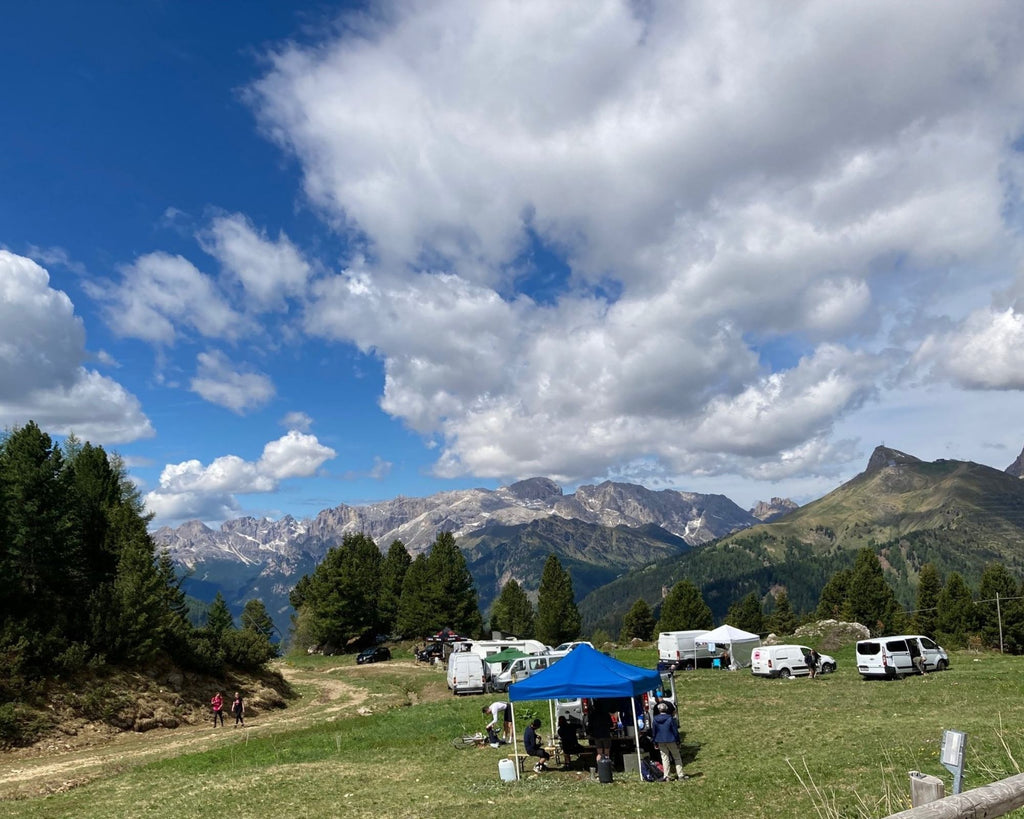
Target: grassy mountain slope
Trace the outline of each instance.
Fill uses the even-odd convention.
[[[687,554],[626,576],[589,595],[581,604],[585,628],[604,627],[614,632],[622,614],[640,596],[656,607],[663,589],[686,577],[698,584],[717,618],[722,618],[731,603],[752,591],[764,595],[774,587],[785,587],[796,611],[813,609],[823,585],[835,570],[851,565],[856,551],[866,545],[878,549],[891,584],[906,607],[912,606],[918,568],[925,562],[934,562],[942,572],[959,571],[973,585],[989,562],[1000,561],[1018,576],[1024,575],[1024,482],[1006,473],[977,463],[947,460],[924,462],[895,450],[878,447],[864,472],[822,498],[771,523],[759,525],[697,548]]]

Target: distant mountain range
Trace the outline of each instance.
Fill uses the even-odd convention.
[[[776,519],[740,531],[643,570],[629,574],[593,592],[580,604],[585,628],[600,625],[612,631],[628,606],[641,596],[656,606],[664,589],[685,576],[698,584],[716,616],[721,618],[732,601],[752,591],[762,596],[784,587],[796,610],[805,611],[815,606],[822,586],[836,570],[851,566],[857,550],[867,545],[879,550],[888,577],[905,607],[912,608],[920,565],[933,561],[943,574],[957,570],[974,586],[988,562],[999,561],[1019,577],[1024,576],[1024,483],[1017,475],[1024,454],[1005,471],[971,462],[951,460],[924,461],[898,450],[881,446],[874,450],[864,471],[825,496]]]
[[[535,477],[496,490],[476,489],[444,492],[423,498],[400,498],[364,506],[339,505],[303,522],[287,516],[277,521],[243,518],[225,522],[216,530],[194,520],[176,528],[162,527],[152,534],[159,547],[166,547],[175,561],[192,572],[184,586],[191,595],[208,602],[220,591],[236,611],[253,596],[262,599],[282,630],[287,627],[288,593],[302,575],[311,572],[326,552],[348,533],[364,532],[384,550],[398,538],[414,555],[428,548],[440,531],[452,531],[466,555],[485,611],[510,577],[535,593],[546,556],[554,551],[571,573],[579,597],[632,569],[683,553],[695,546],[776,517],[796,507],[791,501],[775,498],[747,512],[724,496],[664,490],[653,491],[637,485],[611,482],[582,486],[568,496],[553,480]]]
[[[347,533],[364,532],[383,550],[400,538],[414,555],[428,548],[440,531],[454,532],[474,578],[484,612],[511,578],[535,595],[546,555],[555,553],[572,575],[586,629],[601,626],[616,634],[623,613],[641,596],[657,609],[664,591],[684,576],[698,583],[717,618],[722,618],[731,602],[753,590],[761,596],[784,587],[797,611],[812,609],[825,582],[836,570],[851,565],[857,548],[867,545],[880,548],[889,577],[905,605],[912,605],[918,568],[925,562],[935,562],[943,572],[958,571],[975,584],[986,563],[997,560],[1024,577],[1024,453],[1006,470],[951,459],[928,462],[882,445],[872,453],[865,471],[823,497],[802,507],[779,497],[746,511],[724,496],[649,489],[636,485],[612,482],[582,486],[569,495],[547,478],[533,478],[494,490],[477,489],[445,492],[422,498],[400,498],[364,506],[339,505],[305,521],[236,519],[214,530],[197,521],[153,532],[155,541],[192,572],[184,587],[193,596],[208,602],[219,590],[237,612],[253,596],[262,599],[283,632],[288,628],[288,591]]]

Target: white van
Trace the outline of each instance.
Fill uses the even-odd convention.
[[[949,660],[947,652],[927,636],[919,635],[898,635],[858,641],[856,648],[858,671],[865,680],[874,677],[893,678],[911,674],[922,674],[928,671],[941,671],[949,668]]]
[[[707,645],[697,645],[695,641],[707,633],[707,630],[685,630],[679,631],[661,632],[658,637],[659,661],[658,670],[691,670],[698,667],[711,667],[715,658],[719,657],[720,649],[710,650]]]
[[[804,657],[812,650],[806,646],[791,644],[760,646],[753,649],[751,656],[751,671],[753,675],[758,676],[787,678],[791,676],[800,676],[809,675],[810,671]],[[836,670],[836,660],[829,655],[819,654],[818,673],[830,673]]]
[[[481,657],[474,653],[466,651],[453,652],[449,657],[447,669],[447,685],[455,695],[470,693],[483,693],[490,690],[490,672]]]
[[[510,663],[507,668],[493,679],[492,684],[495,691],[507,691],[509,685],[528,678],[552,665],[568,653],[564,651],[518,658]]]

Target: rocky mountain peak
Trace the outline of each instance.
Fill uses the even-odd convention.
[[[563,495],[563,489],[552,480],[542,477],[534,477],[516,482],[507,487],[509,493],[523,501],[544,500]]]
[[[899,466],[917,463],[921,463],[920,459],[898,450],[881,445],[876,447],[871,456],[867,465],[866,472],[875,472],[887,467]]]
[[[764,522],[769,522],[778,518],[798,508],[798,504],[788,498],[773,497],[769,502],[759,501],[749,512],[756,518]]]
[[[1006,473],[1018,478],[1024,477],[1024,448],[1013,463],[1005,469]]]

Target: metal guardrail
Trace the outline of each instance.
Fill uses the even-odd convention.
[[[1002,816],[1024,806],[1024,773],[1003,780],[891,815],[886,819],[991,819]]]

